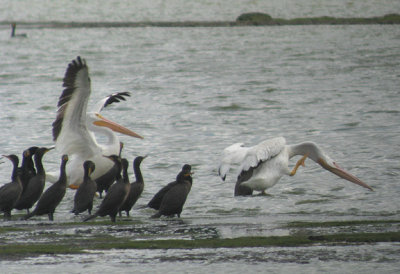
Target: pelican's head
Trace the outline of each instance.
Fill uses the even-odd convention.
[[[98,113],[93,113],[90,117],[90,123],[95,126],[104,127],[111,129],[113,131],[117,132],[133,137],[143,139],[143,137],[136,133],[116,123],[105,118],[101,115]]]
[[[322,166],[325,169],[344,179],[361,186],[367,188],[372,191],[374,190],[368,185],[362,181],[358,178],[346,171],[338,166],[338,164],[329,157],[324,154],[321,154],[316,162]]]

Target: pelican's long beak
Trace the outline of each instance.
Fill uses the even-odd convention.
[[[97,126],[101,126],[109,128],[114,131],[117,132],[124,134],[129,136],[138,138],[143,139],[143,137],[132,131],[120,125],[105,118],[101,115],[97,113],[96,112],[96,117],[100,120],[98,120],[92,123]]]
[[[374,190],[370,187],[370,186],[363,182],[359,179],[358,178],[339,167],[336,163],[333,163],[334,166],[331,166],[321,159],[318,162],[322,167],[331,172],[344,179],[361,186],[367,188],[372,191]]]

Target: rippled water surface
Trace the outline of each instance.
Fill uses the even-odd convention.
[[[126,126],[144,136],[144,140],[120,136],[125,145],[124,154],[131,162],[136,155],[150,155],[142,164],[146,188],[137,206],[146,204],[160,187],[173,180],[184,163],[192,164],[194,173],[194,183],[183,212],[183,226],[199,230],[196,235],[206,238],[214,234],[219,237],[286,235],[288,231],[279,229],[282,223],[300,221],[399,219],[400,127],[400,62],[400,28],[396,26],[310,26],[211,28],[30,29],[26,39],[10,39],[8,30],[0,31],[0,154],[20,153],[31,145],[52,146],[51,125],[55,117],[57,100],[62,90],[61,83],[68,62],[78,55],[85,57],[90,68],[92,87],[91,105],[111,92],[130,91],[133,97],[104,111],[105,116]],[[141,271],[187,271],[189,264],[195,272],[217,271],[290,272],[300,269],[304,272],[336,272],[343,267],[352,272],[391,272],[400,266],[392,256],[400,249],[396,243],[356,247],[268,248],[220,250],[169,251],[100,251],[80,256],[44,256],[19,262],[7,261],[0,263],[0,269],[10,269],[15,272],[27,270],[41,271],[44,265],[49,273],[62,266],[69,272],[96,272],[100,269],[128,272],[134,267]],[[285,177],[268,192],[270,196],[233,198],[234,173],[223,183],[216,174],[220,153],[223,148],[235,142],[243,142],[250,145],[275,136],[284,136],[289,144],[310,140],[318,143],[338,163],[373,187],[375,191],[371,192],[334,176],[309,160],[294,177]],[[176,233],[182,224],[163,220],[149,220],[152,210],[133,211],[133,219],[143,223],[138,227],[157,236],[157,228],[166,226]],[[70,190],[55,213],[55,220],[60,223],[80,220],[70,213],[74,192]],[[58,169],[60,155],[53,151],[46,154],[44,161],[46,170]],[[9,181],[11,164],[7,162],[0,165],[1,184]],[[46,217],[40,217],[28,222],[15,220],[16,226],[46,222]],[[333,1],[351,6],[360,5],[359,1]],[[87,21],[108,19],[88,13]],[[338,3],[335,10],[340,15],[348,15]],[[140,238],[140,231],[121,232]],[[31,20],[42,20],[41,15],[32,12]],[[309,8],[316,2],[322,8],[330,8],[319,1],[311,1]],[[201,1],[204,9],[215,2]],[[366,1],[370,10],[376,1]],[[273,8],[285,10],[277,3]],[[77,20],[73,12],[69,20]],[[396,7],[396,1],[386,1]],[[288,18],[299,15],[292,12]],[[308,1],[298,1],[300,6]],[[306,8],[302,14],[309,15]]]

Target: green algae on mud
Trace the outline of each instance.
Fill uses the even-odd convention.
[[[284,228],[304,228],[323,227],[329,227],[348,226],[371,225],[392,224],[399,224],[400,220],[351,220],[349,221],[337,221],[315,222],[290,222],[285,225],[284,224]]]
[[[400,220],[359,220],[315,222],[290,222],[280,228],[292,229],[315,228],[333,228],[322,233],[308,232],[283,236],[267,236],[263,237],[255,236],[228,238],[220,238],[218,231],[208,232],[204,233],[204,227],[198,228],[203,231],[198,235],[192,231],[195,228],[176,223],[158,225],[154,229],[154,224],[150,225],[154,230],[149,231],[147,225],[137,227],[138,221],[124,220],[114,225],[107,220],[100,220],[95,222],[87,223],[78,222],[56,223],[19,224],[15,226],[8,225],[0,228],[0,259],[18,259],[26,257],[50,254],[62,254],[85,253],[91,250],[130,249],[187,249],[210,248],[241,248],[264,247],[288,247],[320,245],[341,245],[368,244],[380,242],[400,242],[400,232],[398,228]],[[334,228],[346,226],[351,227],[384,227],[384,231],[372,231],[368,232],[362,231],[354,232],[354,228],[349,232],[338,231]],[[16,234],[25,233],[30,242],[14,242],[10,241]],[[64,228],[68,229],[73,228],[72,232],[65,234],[58,234]],[[178,239],[178,238],[187,234],[190,239]]]
[[[90,250],[129,249],[187,249],[210,248],[233,248],[256,247],[289,247],[318,245],[333,245],[338,244],[342,245],[363,244],[368,244],[380,242],[400,242],[400,232],[388,232],[384,233],[367,233],[339,234],[312,236],[281,236],[259,237],[243,237],[223,239],[209,239],[187,240],[172,239],[166,240],[128,240],[124,238],[118,238],[110,236],[105,238],[101,235],[95,238],[87,239],[80,242],[71,240],[70,244],[33,244],[29,245],[23,244],[13,244],[5,245],[0,247],[0,258],[15,258],[45,254],[61,254],[84,253]]]

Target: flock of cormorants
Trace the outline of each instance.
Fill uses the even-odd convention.
[[[42,162],[43,155],[52,148],[40,147],[31,147],[23,152],[21,166],[19,166],[19,158],[15,154],[2,155],[13,163],[11,182],[0,187],[0,212],[4,212],[4,219],[11,220],[11,211],[15,209],[22,210],[27,209],[27,214],[22,219],[28,219],[34,216],[39,216],[47,214],[50,221],[54,221],[54,212],[64,197],[68,187],[67,180],[66,167],[68,160],[68,155],[61,156],[60,175],[58,180],[44,191],[46,175]],[[95,180],[90,177],[95,168],[95,164],[89,160],[83,163],[84,173],[83,182],[76,191],[74,198],[74,204],[71,212],[77,215],[87,210],[90,215],[82,220],[87,221],[99,217],[110,216],[111,221],[115,223],[117,214],[121,217],[124,210],[127,216],[143,192],[144,182],[140,168],[140,164],[147,156],[137,156],[133,162],[133,168],[136,179],[131,184],[128,173],[129,161],[125,158],[121,158],[121,155],[106,156],[115,163],[113,168],[103,176]],[[191,165],[185,164],[174,181],[162,188],[151,200],[146,206],[158,211],[152,217],[170,216],[180,215],[192,185]],[[97,210],[92,215],[93,203],[97,191],[102,199],[103,191],[107,192]],[[31,211],[29,210],[36,204],[35,208]],[[123,146],[121,142],[121,151]]]

